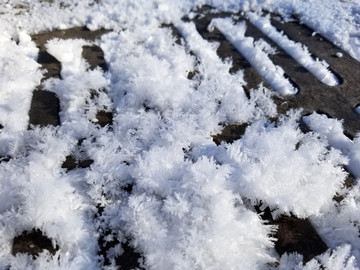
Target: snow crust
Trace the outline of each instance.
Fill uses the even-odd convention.
[[[360,177],[359,137],[352,139],[345,136],[340,121],[315,113],[302,119],[312,131],[304,134],[299,128],[300,112],[292,111],[276,120],[277,109],[272,99],[274,95],[293,95],[297,91],[285,77],[283,71],[269,60],[268,54],[273,53],[269,45],[245,36],[246,24],[241,22],[234,25],[232,18],[212,20],[211,27],[217,27],[235,47],[250,61],[278,93],[273,92],[262,85],[246,93],[243,71],[230,75],[231,59],[222,61],[216,52],[219,45],[203,39],[192,22],[181,20],[186,15],[194,16],[196,7],[209,4],[218,11],[245,12],[265,9],[278,12],[288,19],[296,12],[302,21],[358,59],[360,38],[359,0],[339,1],[260,0],[256,1],[118,1],[114,0],[92,1],[35,1],[15,0],[0,4],[0,116],[0,156],[0,269],[116,269],[115,258],[124,252],[124,244],[129,243],[144,259],[139,263],[146,269],[323,269],[359,269],[360,251],[359,235],[360,187],[358,183],[345,187],[346,169],[356,177]],[[38,50],[29,34],[84,25],[92,30],[104,28],[113,30],[94,42],[103,49],[109,72],[98,69],[89,70],[89,65],[82,56],[82,47],[90,43],[81,39],[55,39],[48,41],[45,49],[61,63],[61,79],[51,78],[41,83],[42,87],[57,94],[60,100],[60,126],[28,129],[28,115],[33,90],[40,84],[43,76],[37,61]],[[276,229],[262,220],[253,207],[259,203],[270,207],[274,218],[292,214],[302,218],[309,218],[330,249],[304,265],[300,254],[285,254],[279,258],[275,251],[273,234]],[[292,53],[326,84],[335,85],[336,81],[322,64],[311,59],[307,51],[270,27],[266,18],[249,13],[252,21],[275,39],[288,53]],[[35,260],[28,254],[11,255],[13,237],[33,228],[39,228],[60,248],[54,256],[44,251]],[[231,143],[215,144],[212,137],[229,124],[247,124],[245,135]],[[61,166],[69,154],[79,160],[92,159],[91,167],[67,171]],[[98,254],[98,238],[106,232],[105,243],[116,239],[116,245],[107,251],[110,265],[104,266],[104,258]],[[102,127],[96,124],[96,113],[100,111],[113,112],[113,125]],[[172,23],[182,36],[180,44],[176,43],[170,29],[163,24]],[[344,199],[339,203],[332,199],[337,194]]]

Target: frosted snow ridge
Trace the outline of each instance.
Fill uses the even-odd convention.
[[[248,16],[253,24],[259,28],[262,32],[268,36],[304,67],[312,73],[316,77],[321,81],[326,84],[331,86],[335,86],[340,85],[336,77],[328,68],[328,64],[324,61],[314,60],[311,56],[307,48],[302,45],[291,40],[287,37],[276,30],[270,23],[269,16],[265,17],[261,17],[253,13],[247,13]]]
[[[244,22],[238,23],[234,26],[231,18],[227,18],[225,19],[214,19],[210,25],[209,30],[213,27],[217,27],[225,36],[241,53],[248,61],[264,78],[273,88],[281,94],[286,95],[291,95],[295,94],[298,90],[292,85],[288,79],[284,77],[284,72],[282,68],[276,65],[271,61],[266,53],[260,48],[257,48],[252,37],[246,37],[244,36],[246,29],[246,23]]]

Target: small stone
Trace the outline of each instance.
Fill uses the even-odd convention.
[[[336,56],[339,58],[343,57],[343,53],[339,52],[338,53],[337,51]]]
[[[359,105],[355,107],[355,112],[360,115],[360,105]]]

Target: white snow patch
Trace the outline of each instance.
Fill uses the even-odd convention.
[[[346,257],[349,256],[349,264],[355,264],[360,258],[360,240],[358,236],[360,220],[358,215],[360,206],[359,189],[359,184],[357,179],[353,187],[345,187],[337,193],[344,198],[339,204],[329,204],[322,215],[317,217],[312,217],[312,220],[328,246],[334,249],[338,246],[350,243],[352,247],[342,248],[345,252],[342,256]],[[347,167],[350,172],[358,179],[360,176],[359,138],[357,136],[353,141],[344,135],[341,121],[335,119],[331,119],[324,115],[313,113],[312,115],[304,117],[305,123],[313,130],[317,132],[326,138],[331,146],[342,151],[343,155],[347,156],[349,160]],[[330,261],[336,258],[326,254],[325,258]],[[356,268],[348,268],[351,269],[358,269]]]
[[[24,136],[24,146],[35,149],[26,157],[23,156],[0,165],[2,186],[10,188],[1,191],[0,196],[3,200],[6,196],[9,201],[2,206],[0,217],[0,234],[6,236],[1,238],[1,245],[0,261],[9,263],[16,268],[24,264],[40,269],[50,265],[61,263],[62,267],[69,265],[77,265],[81,268],[94,268],[97,262],[90,258],[96,256],[96,250],[97,240],[93,237],[94,233],[93,225],[89,221],[87,214],[92,208],[89,204],[76,190],[72,185],[76,179],[72,179],[63,174],[60,166],[76,141],[68,135],[51,128],[45,128],[41,130],[37,129]],[[53,258],[43,253],[33,264],[27,255],[14,257],[10,254],[11,248],[9,244],[15,235],[34,228],[39,228],[61,248]],[[10,189],[15,185],[17,189]]]
[[[360,227],[360,219],[358,214],[360,210],[360,199],[359,195],[360,187],[357,182],[354,187],[346,188],[339,192],[339,195],[343,196],[343,200],[338,204],[334,203],[328,206],[321,216],[311,218],[312,222],[323,239],[330,248],[335,249],[339,246],[346,244],[350,245],[349,256],[354,256],[357,262],[360,258],[360,241],[358,234]]]
[[[243,78],[243,74],[241,71],[234,74],[228,74],[231,67],[231,62],[222,62],[216,52],[218,44],[210,43],[202,38],[196,30],[194,23],[183,23],[178,25],[179,30],[186,41],[189,48],[196,55],[200,62],[197,68],[199,69],[201,82],[197,89],[203,96],[207,96],[211,93],[215,100],[221,101],[221,105],[217,114],[225,117],[225,121],[231,123],[241,123],[249,121],[251,119],[257,119],[265,115],[272,116],[276,116],[276,106],[270,99],[270,91],[260,86],[258,90],[253,89],[250,93],[251,97],[249,101],[243,88],[246,83]]]
[[[328,252],[318,257],[319,261],[323,264],[322,265],[328,269],[335,269],[354,270],[358,270],[359,268],[356,261],[355,257],[350,254],[351,249],[351,245],[342,245],[332,252],[328,251]]]

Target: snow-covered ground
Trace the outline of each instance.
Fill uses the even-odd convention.
[[[109,251],[108,258],[115,258],[123,252],[122,244],[129,242],[143,257],[142,266],[146,269],[307,269],[360,269],[360,183],[344,188],[343,183],[347,175],[344,166],[356,177],[360,177],[360,138],[351,140],[344,135],[341,121],[314,113],[303,119],[313,132],[303,133],[299,128],[300,111],[291,111],[280,117],[276,124],[269,119],[277,116],[273,95],[294,95],[297,90],[284,75],[282,69],[272,63],[268,56],[272,51],[267,44],[254,43],[252,39],[244,36],[245,22],[234,24],[230,18],[213,20],[211,26],[218,28],[251,63],[276,91],[260,86],[246,95],[243,71],[229,74],[230,62],[221,60],[216,52],[217,45],[202,38],[191,21],[181,19],[195,16],[194,9],[207,4],[217,11],[244,12],[249,19],[306,68],[326,84],[337,85],[337,80],[325,63],[312,58],[306,48],[274,30],[261,10],[273,11],[288,19],[294,14],[304,23],[360,61],[360,0],[189,0],[180,1],[142,0],[56,0],[52,1],[0,0],[0,156],[12,158],[0,164],[0,269],[116,269],[115,260],[105,267],[99,254],[98,237],[106,231],[108,241],[117,240],[118,244]],[[60,127],[28,128],[32,92],[44,76],[37,61],[38,50],[30,35],[55,29],[64,29],[84,25],[93,30],[104,28],[112,30],[95,42],[104,52],[109,71],[88,70],[88,63],[82,57],[82,46],[90,42],[80,39],[53,39],[46,44],[47,51],[61,62],[61,79],[51,78],[42,83],[44,88],[56,93],[60,100]],[[299,254],[276,255],[272,233],[277,229],[261,219],[253,207],[260,201],[272,209],[274,218],[292,214],[302,218],[309,218],[330,249],[304,265]],[[55,256],[43,251],[35,261],[27,254],[11,255],[14,236],[34,228],[41,229],[59,248]],[[240,124],[249,123],[244,136],[232,143],[214,144],[212,136],[220,133],[224,124]],[[69,155],[94,160],[90,167],[67,171],[61,166]],[[96,114],[100,110],[113,111],[113,126],[101,127],[93,122]],[[160,26],[172,23],[182,36],[181,44],[176,43],[169,28]],[[345,198],[339,203],[332,199],[337,193]],[[188,80],[188,74],[195,71],[195,76]],[[90,97],[95,90],[96,100]]]

